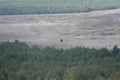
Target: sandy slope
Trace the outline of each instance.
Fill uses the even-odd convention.
[[[120,9],[115,9],[113,10],[105,10],[95,11],[89,12],[89,15],[94,16],[101,16],[105,15],[116,14],[120,13]]]
[[[95,11],[87,13],[81,13],[63,14],[50,14],[32,15],[16,15],[0,16],[0,41],[10,40],[12,41],[16,39],[17,39],[21,40],[19,41],[32,42],[28,44],[37,44],[40,46],[52,46],[62,48],[68,48],[77,46],[94,47],[98,47],[96,48],[102,47],[106,47],[110,48],[114,45],[116,44],[120,45],[120,9],[114,9],[116,10],[111,10]],[[60,42],[60,39],[63,39],[63,42]]]

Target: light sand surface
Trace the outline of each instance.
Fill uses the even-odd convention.
[[[49,46],[53,46],[57,48],[67,48],[79,46],[90,47],[95,47],[99,48],[103,47],[112,48],[115,44],[120,45],[120,9],[114,9],[116,10],[111,10],[95,11],[87,13],[80,13],[62,14],[50,14],[32,15],[9,15],[5,16],[1,15],[0,18],[0,42],[8,40],[10,41],[14,41],[16,39],[29,43],[28,44],[36,44],[43,47]],[[60,39],[63,39],[63,42],[60,42]],[[32,43],[30,43],[27,42],[31,42]]]

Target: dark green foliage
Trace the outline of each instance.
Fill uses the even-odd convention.
[[[120,8],[120,0],[0,0],[0,15],[7,15],[22,14],[44,14],[59,13],[72,13],[83,12],[87,12],[95,10],[99,10],[112,9]]]
[[[120,76],[120,49],[116,46],[114,46],[112,50],[109,50],[105,48],[97,49],[91,49],[82,47],[78,47],[64,50],[65,49],[56,49],[52,47],[40,48],[36,46],[31,46],[29,47],[26,43],[17,41],[15,39],[15,42],[4,42],[0,44],[0,80],[113,80],[111,79],[119,80]]]
[[[120,50],[116,44],[113,48],[112,52],[115,56],[116,55],[120,53]]]

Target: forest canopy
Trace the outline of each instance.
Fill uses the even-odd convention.
[[[117,45],[113,47],[114,48],[110,50],[105,48],[98,49],[92,48],[93,49],[81,47],[77,47],[69,49],[57,49],[52,47],[40,48],[37,46],[36,45],[30,46],[23,42],[19,42],[17,39],[15,42],[4,42],[0,43],[0,79],[3,80],[120,80],[120,49]]]
[[[23,14],[45,14],[60,13],[73,13],[86,12],[98,10],[113,9],[120,8],[120,0],[0,0],[0,15],[8,15]]]

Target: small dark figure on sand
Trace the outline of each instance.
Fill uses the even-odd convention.
[[[63,42],[63,39],[60,39],[60,42]]]

